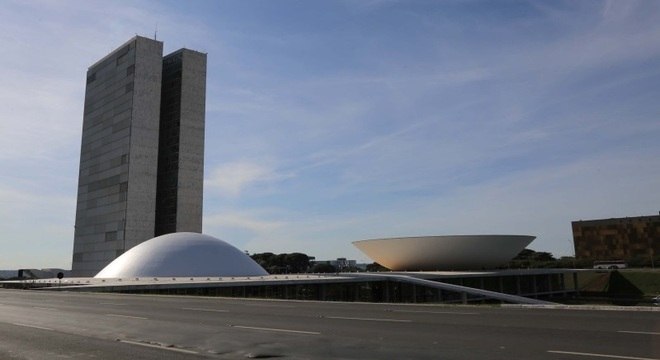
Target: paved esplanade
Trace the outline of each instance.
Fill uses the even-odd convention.
[[[52,359],[61,356],[76,359],[120,359],[239,358],[277,356],[287,358],[462,359],[660,359],[660,312],[602,311],[510,308],[485,306],[467,307],[248,300],[219,298],[151,296],[0,290],[0,358]]]

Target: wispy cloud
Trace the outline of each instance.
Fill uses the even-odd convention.
[[[273,6],[250,2],[193,2],[184,4],[144,1],[118,4],[98,1],[6,1],[0,14],[0,74],[5,85],[0,90],[0,227],[6,235],[0,242],[5,248],[9,237],[30,245],[47,236],[59,259],[43,265],[69,263],[72,232],[84,90],[84,72],[89,65],[136,34],[151,36],[157,26],[167,52],[184,46],[209,52],[206,136],[205,231],[253,251],[305,251],[316,256],[360,256],[349,241],[371,237],[480,232],[525,232],[540,236],[533,246],[543,250],[569,254],[570,219],[655,213],[658,201],[660,114],[660,4],[652,1],[562,2],[516,2],[495,6],[486,1],[404,2],[386,1],[311,2],[288,8],[286,3]]]
[[[293,176],[292,174],[279,172],[269,165],[265,165],[250,161],[239,161],[220,165],[215,167],[205,181],[205,185],[225,196],[234,197],[239,196],[245,189],[258,184],[265,184],[284,180]]]
[[[251,233],[259,235],[267,234],[287,225],[285,222],[272,220],[266,220],[260,219],[258,214],[254,214],[240,211],[227,211],[225,212],[215,213],[204,218],[204,223],[207,228],[212,229],[234,229],[245,230]]]
[[[26,267],[70,267],[76,202],[76,186],[79,158],[86,68],[91,64],[136,34],[152,35],[156,23],[168,24],[163,31],[174,33],[167,45],[179,44],[184,34],[200,36],[199,26],[189,21],[173,21],[181,15],[161,12],[162,6],[148,2],[117,5],[98,1],[7,1],[2,3],[0,14],[0,45],[3,49],[3,55],[0,59],[0,73],[3,84],[0,88],[0,166],[3,170],[0,175],[0,244],[3,250],[0,259],[0,269]]]

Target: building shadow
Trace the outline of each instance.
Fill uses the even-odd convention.
[[[644,293],[618,271],[611,271],[607,288],[607,294],[613,304],[627,306],[636,305],[643,301]]]

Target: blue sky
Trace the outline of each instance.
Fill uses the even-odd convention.
[[[0,2],[0,170],[0,268],[37,267],[70,268],[86,68],[136,34],[152,37],[155,29],[167,52],[183,47],[208,52],[204,231],[249,252],[304,252],[319,258],[347,257],[366,262],[367,258],[351,245],[351,241],[392,236],[511,233],[537,235],[531,249],[572,256],[571,220],[658,214],[660,204],[660,2],[654,1],[250,1],[4,1]]]

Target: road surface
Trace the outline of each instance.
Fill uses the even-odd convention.
[[[596,359],[660,360],[660,312],[605,311],[514,308],[493,306],[455,306],[279,301],[194,297],[7,290],[0,288],[0,359],[53,359],[58,357],[76,359],[234,359],[257,358],[318,359],[332,358],[351,359],[547,359],[591,360]]]

